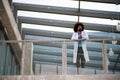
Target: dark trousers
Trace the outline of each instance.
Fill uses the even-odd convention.
[[[81,65],[81,68],[84,68],[85,66],[85,61],[84,54],[82,48],[83,47],[78,47],[77,56],[76,62],[76,66],[78,69]]]

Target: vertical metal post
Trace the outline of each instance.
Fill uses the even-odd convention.
[[[108,73],[108,69],[107,56],[106,45],[104,40],[103,39],[102,48],[102,54],[103,66],[104,74],[107,74]]]
[[[65,40],[62,45],[62,74],[64,78],[65,79],[67,72],[67,52],[66,54],[67,51],[66,50],[67,46],[65,42]]]

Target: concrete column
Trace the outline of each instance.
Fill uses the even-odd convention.
[[[8,1],[11,7],[12,1],[13,0],[8,0]]]
[[[14,18],[13,13],[10,7],[8,0],[0,0],[0,18],[1,22],[4,27],[6,33],[10,41],[11,40],[21,40],[21,36],[19,32],[17,24]],[[21,58],[22,48],[21,43],[17,43],[15,44],[11,44],[12,47],[14,51],[15,55],[17,57],[19,64],[21,60]]]
[[[21,75],[29,75],[33,74],[32,68],[33,70],[32,65],[33,67],[32,63],[33,65],[33,43],[29,42],[24,42],[23,45],[23,51],[22,55],[22,59],[21,63],[22,61],[21,66]]]

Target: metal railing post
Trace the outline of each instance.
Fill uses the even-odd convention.
[[[104,40],[103,39],[102,48],[102,54],[103,66],[104,74],[108,74],[108,69],[107,56],[106,45]]]
[[[66,78],[67,70],[67,49],[66,51],[67,47],[65,40],[62,45],[62,73],[64,80]]]

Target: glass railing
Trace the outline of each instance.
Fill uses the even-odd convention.
[[[0,40],[0,52],[1,50],[0,57],[0,71],[1,75],[8,75],[12,72],[14,73],[10,75],[15,75],[19,73],[19,75],[33,75],[31,74],[38,75],[52,75],[50,74],[59,75],[74,75],[93,74],[120,74],[120,46],[119,39],[89,39],[91,40],[87,40],[86,45],[88,52],[89,58],[90,60],[86,62],[87,61],[82,60],[83,57],[80,57],[80,67],[76,67],[76,63],[73,63],[74,45],[74,43],[77,41],[67,40],[25,40],[17,41],[13,40],[5,41]],[[7,57],[9,56],[9,49],[5,48],[5,45],[2,44],[6,44],[13,47],[10,47],[10,50],[14,52],[13,54],[15,55],[14,60],[21,67],[17,67],[19,66],[12,63],[14,62],[8,60],[12,58]],[[22,43],[22,46],[21,53],[17,51],[19,51],[17,46],[19,46],[18,43]],[[84,69],[82,66],[84,63],[85,61],[85,64]],[[6,53],[6,55],[4,55],[2,54]],[[14,66],[14,68],[11,67]],[[1,74],[4,73],[6,74]],[[117,44],[116,42],[117,40]]]

